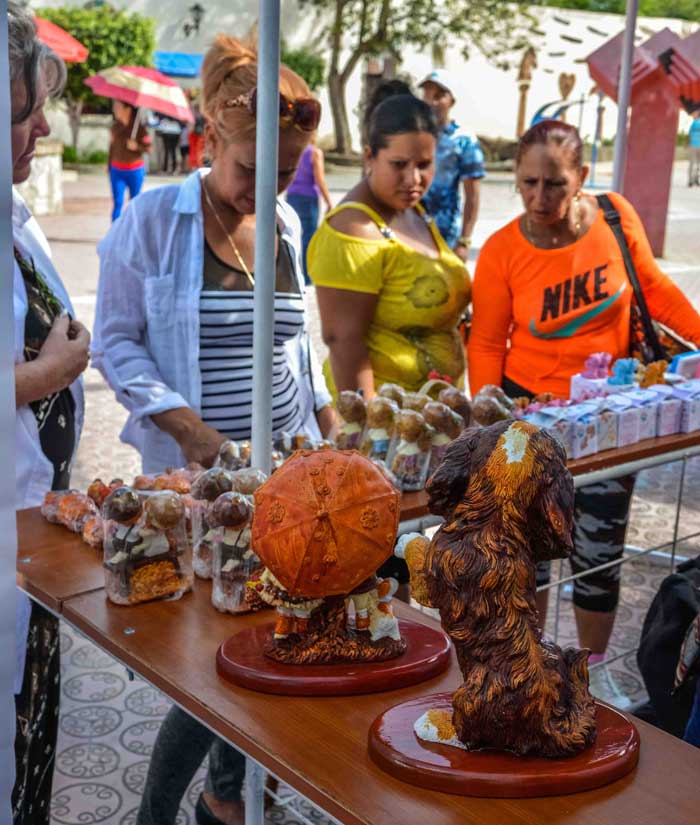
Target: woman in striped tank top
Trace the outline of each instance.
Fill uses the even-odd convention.
[[[206,148],[212,161],[211,171],[197,170],[182,185],[150,190],[133,201],[99,247],[101,266],[95,327],[94,361],[131,414],[121,438],[141,450],[145,473],[195,460],[209,467],[225,438],[246,439],[251,437],[255,215],[255,127],[257,59],[254,50],[220,34],[205,58],[202,74]],[[274,327],[273,430],[304,433],[313,439],[328,434],[335,418],[321,370],[314,364],[305,325],[300,227],[294,211],[280,200],[277,215],[276,283]],[[243,823],[241,785],[245,769],[243,756],[174,706],[159,731],[137,820],[138,825],[175,821],[182,795],[206,754],[210,755],[208,779],[196,811],[197,823]],[[300,158],[318,124],[321,108],[302,79],[283,65],[280,72],[279,193],[292,181]]]
[[[210,466],[225,438],[246,439],[251,437],[255,215],[255,155],[256,65],[254,52],[231,38],[220,36],[208,54],[203,71],[203,110],[206,117],[205,137],[212,170],[198,170],[180,185],[150,190],[134,201],[98,247],[101,263],[95,330],[94,361],[131,414],[121,438],[141,451],[145,473],[194,461]],[[277,270],[274,337],[273,430],[303,433],[314,439],[327,434],[333,423],[333,410],[320,369],[316,369],[305,326],[299,223],[293,209],[278,201]],[[320,107],[303,80],[283,65],[280,76],[279,192],[292,181],[300,157],[318,124]]]

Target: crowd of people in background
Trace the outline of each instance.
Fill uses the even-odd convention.
[[[274,335],[273,428],[319,438],[334,432],[333,398],[341,390],[361,390],[369,400],[383,382],[415,391],[434,373],[474,392],[491,383],[516,397],[545,391],[566,399],[570,378],[591,352],[603,349],[618,357],[628,354],[631,300],[619,247],[598,200],[583,191],[587,174],[581,139],[574,126],[547,120],[530,129],[519,142],[514,172],[524,211],[483,244],[472,279],[466,265],[478,214],[484,159],[478,140],[451,118],[455,85],[444,69],[431,72],[418,86],[420,97],[399,80],[378,87],[365,109],[362,177],[334,208],[325,178],[323,153],[315,142],[321,107],[302,78],[282,65],[280,72],[279,196],[277,215]],[[115,102],[109,159],[114,204],[112,228],[99,246],[100,272],[93,348],[94,362],[130,415],[122,437],[140,452],[146,474],[194,461],[210,467],[223,440],[251,438],[253,289],[255,281],[256,55],[254,48],[221,34],[203,60],[201,100],[194,103],[191,127],[163,117],[154,124],[166,174],[189,173],[186,180],[140,194],[152,143],[134,108]],[[84,417],[81,373],[87,368],[90,334],[78,320],[47,251],[47,242],[18,193],[13,200],[17,421],[17,509],[37,505],[47,490],[67,488]],[[57,619],[22,597],[18,607],[16,780],[13,807],[14,825],[48,825],[60,682]],[[243,756],[175,707],[158,732],[137,823],[174,823],[181,797],[202,759],[209,754],[209,777],[197,804],[197,823],[243,823]],[[66,76],[62,61],[39,42],[31,16],[13,1],[10,6],[13,183],[28,178],[35,141],[48,133],[43,104],[61,91]],[[622,552],[634,477],[577,491],[573,568],[577,572],[617,559]],[[622,196],[612,195],[651,313],[700,345],[700,316],[655,262],[638,215]],[[618,606],[619,566],[575,583],[574,600],[580,641],[602,662]],[[311,346],[303,297],[308,280],[314,284],[328,357],[322,371]],[[543,296],[595,266],[606,277],[582,282],[579,298],[548,313]],[[470,302],[473,308],[472,334],[466,351],[458,327]],[[540,595],[540,618],[546,617],[546,596]],[[539,572],[539,583],[549,580],[546,565]],[[319,199],[327,210],[320,223]],[[133,202],[123,209],[126,191]]]

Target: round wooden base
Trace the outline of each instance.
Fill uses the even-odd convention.
[[[352,663],[309,665],[290,665],[276,662],[263,655],[263,648],[273,629],[272,623],[243,630],[223,643],[217,653],[217,669],[219,674],[240,686],[266,693],[302,696],[332,696],[362,694],[392,690],[418,683],[437,676],[448,667],[450,654],[450,642],[443,632],[422,624],[407,620],[399,620],[401,636],[407,643],[407,651],[397,658],[377,663]]]
[[[460,795],[497,798],[540,797],[566,794],[589,790],[608,784],[624,776],[636,766],[639,756],[639,736],[634,726],[622,713],[602,704],[596,704],[597,738],[595,744],[573,757],[558,759],[520,757],[506,752],[486,751],[467,751],[456,747],[426,742],[417,737],[413,729],[414,724],[425,711],[432,709],[446,709],[451,713],[451,694],[438,694],[408,701],[390,708],[375,720],[369,732],[369,753],[374,762],[394,777],[410,784],[438,791]]]

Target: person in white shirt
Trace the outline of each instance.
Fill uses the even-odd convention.
[[[224,439],[250,439],[252,424],[252,394],[254,281],[257,64],[256,52],[233,39],[219,34],[202,66],[203,111],[206,118],[205,138],[212,169],[197,170],[181,184],[150,190],[135,200],[99,246],[100,266],[93,360],[130,414],[121,437],[140,451],[145,474],[194,461],[210,467]],[[312,352],[306,325],[300,225],[293,209],[280,200],[277,207],[277,234],[272,405],[273,433],[303,434],[317,440],[329,433],[335,419],[329,392]],[[138,825],[174,822],[181,797],[205,755],[209,754],[208,781],[197,805],[197,822],[239,823],[244,820],[240,792],[244,769],[243,756],[177,708],[172,708],[159,731],[137,820]],[[283,66],[280,71],[279,193],[291,182],[302,154],[319,122],[320,106],[300,76]]]
[[[47,240],[19,194],[13,190],[12,228],[14,252],[13,295],[15,324],[16,462],[16,509],[40,505],[47,490],[68,489],[71,466],[82,428],[84,405],[80,375],[88,366],[90,334],[74,317],[70,300],[52,263]],[[18,594],[16,697],[17,729],[15,744],[16,777],[12,801],[14,825],[49,825],[51,788],[58,723],[60,675],[58,620],[36,603],[31,605],[24,594]],[[65,80],[65,64],[37,38],[33,17],[18,4],[10,1],[8,10],[12,124],[11,135],[13,185],[28,179],[36,141],[50,132],[43,110],[47,97],[59,95]]]

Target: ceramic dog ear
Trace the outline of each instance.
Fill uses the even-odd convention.
[[[566,469],[557,468],[553,471],[547,468],[542,477],[540,494],[534,497],[532,509],[529,520],[533,534],[538,538],[532,543],[535,562],[564,558],[568,557],[573,550],[573,519],[574,491],[573,480]]]

